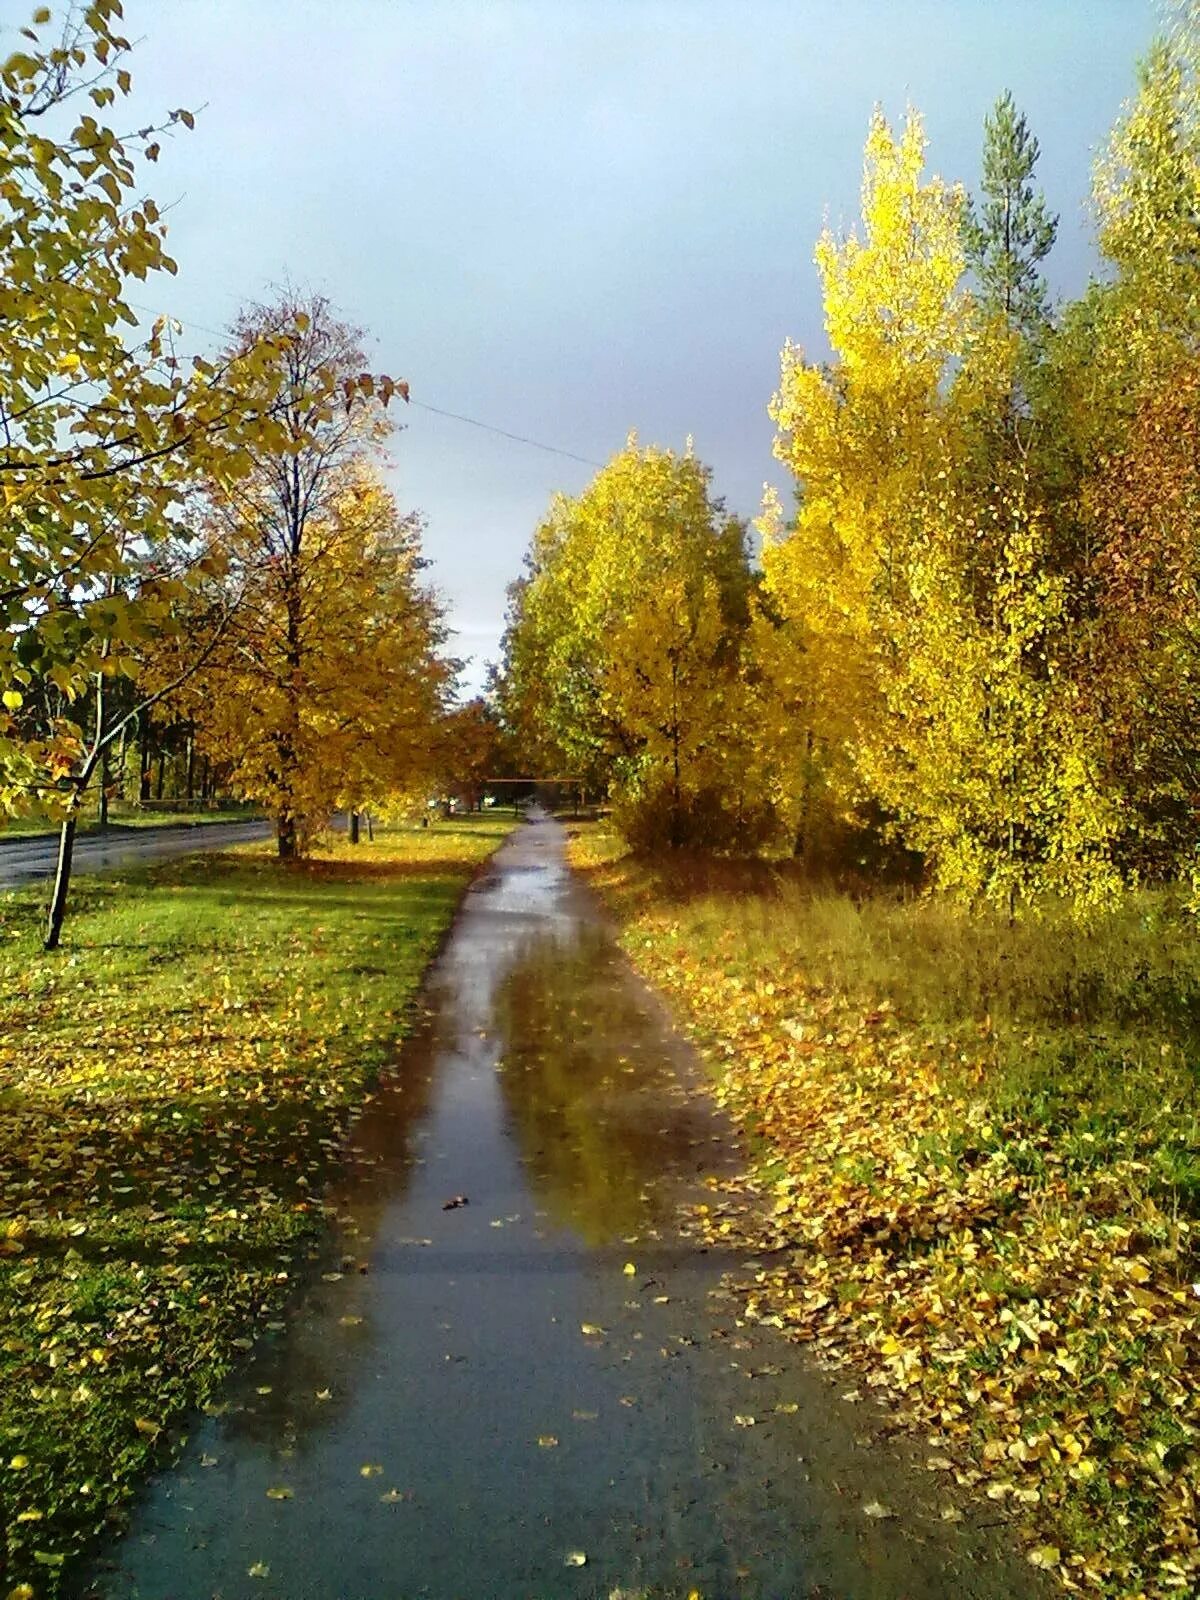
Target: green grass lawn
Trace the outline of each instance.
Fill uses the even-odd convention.
[[[55,1593],[64,1564],[100,1530],[113,1527],[141,1473],[167,1450],[180,1418],[211,1395],[223,1374],[290,1294],[299,1262],[322,1224],[321,1188],[348,1120],[408,1028],[414,992],[469,878],[513,824],[487,816],[378,833],[374,844],[336,842],[318,859],[289,868],[254,846],[76,884],[61,952],[40,951],[41,889],[0,894],[0,1503],[7,1535],[5,1585],[30,1583],[38,1597]]]
[[[748,1182],[715,1196],[706,1223],[717,1236],[764,1252],[762,1266],[740,1283],[748,1316],[770,1318],[892,1398],[927,1441],[931,1459],[978,1496],[982,1514],[1013,1517],[1035,1561],[1083,1592],[1156,1597],[1200,1591],[1200,1115],[1200,937],[1182,894],[1133,892],[1109,915],[1082,929],[1062,910],[1020,923],[902,894],[852,895],[806,881],[797,864],[632,857],[606,828],[577,828],[571,853],[619,917],[627,950],[709,1055],[719,1096],[752,1133],[755,1165]]]

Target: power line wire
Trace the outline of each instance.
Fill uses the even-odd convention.
[[[410,404],[421,409],[470,425],[516,442],[584,464],[599,468],[605,465],[598,461],[526,436],[516,434],[470,417],[443,409],[410,396]]]
[[[511,441],[520,443],[539,450],[597,468],[602,468],[604,463],[530,437],[517,434],[480,420],[438,407],[430,403],[414,398],[409,394],[409,404],[422,410],[475,427]],[[172,318],[179,323],[221,338],[227,338],[229,330],[218,330],[196,322],[184,323],[184,319]],[[129,300],[131,308],[156,316],[160,313],[147,306]]]

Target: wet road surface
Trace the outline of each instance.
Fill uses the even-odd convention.
[[[119,829],[101,834],[82,834],[76,838],[72,870],[79,873],[100,872],[165,858],[226,848],[238,843],[267,838],[272,832],[272,825],[262,821]],[[57,835],[7,841],[0,838],[0,889],[14,887],[53,875],[57,863],[58,843]]]
[[[79,1592],[112,1600],[453,1600],[594,1600],[614,1594],[841,1600],[1014,1597],[1041,1592],[1024,1563],[995,1543],[996,1532],[941,1520],[946,1479],[924,1471],[921,1440],[904,1456],[880,1441],[881,1411],[838,1399],[853,1383],[844,1373],[834,1387],[771,1329],[742,1327],[721,1272],[741,1266],[680,1235],[678,1205],[703,1193],[701,1178],[739,1161],[736,1138],[696,1086],[699,1065],[652,997],[627,971],[589,896],[566,874],[559,826],[541,819],[518,829],[471,892],[425,990],[426,1019],[355,1128],[351,1163],[337,1193],[337,1235],[284,1330],[266,1341],[230,1386],[218,1414],[199,1418],[181,1462],[148,1486],[127,1537],[102,1555]],[[874,1501],[897,1513],[885,1521],[863,1512]]]

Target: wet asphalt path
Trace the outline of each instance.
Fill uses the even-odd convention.
[[[850,1375],[830,1383],[772,1329],[744,1327],[721,1275],[743,1263],[705,1250],[678,1230],[679,1206],[741,1158],[735,1134],[697,1087],[698,1061],[624,962],[592,901],[566,872],[559,826],[541,819],[517,830],[470,893],[425,989],[425,1019],[356,1127],[331,1247],[280,1333],[266,1337],[213,1414],[198,1418],[181,1461],[147,1488],[127,1536],[104,1552],[76,1593],[113,1600],[535,1600],[633,1595],[842,1600],[1011,1600],[1041,1592],[1029,1567],[998,1544],[991,1501],[945,1522],[946,1477],[924,1471],[924,1440],[903,1449],[883,1440],[884,1415],[864,1396],[849,1404]],[[896,1513],[884,1520],[863,1511],[874,1502]]]
[[[178,826],[117,829],[101,834],[82,834],[76,838],[72,871],[79,873],[104,872],[159,859],[227,848],[235,844],[270,837],[273,826],[264,820]],[[42,836],[34,838],[5,841],[0,836],[0,889],[11,888],[51,876],[57,864],[58,836]]]

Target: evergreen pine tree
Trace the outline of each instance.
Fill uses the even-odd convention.
[[[981,204],[968,203],[964,224],[964,244],[968,263],[974,271],[983,309],[1002,317],[1011,329],[1029,335],[1045,321],[1047,290],[1040,266],[1054,244],[1059,219],[1048,211],[1043,194],[1034,190],[1032,177],[1040,152],[1037,138],[1031,134],[1009,91],[1004,91],[985,120]]]

